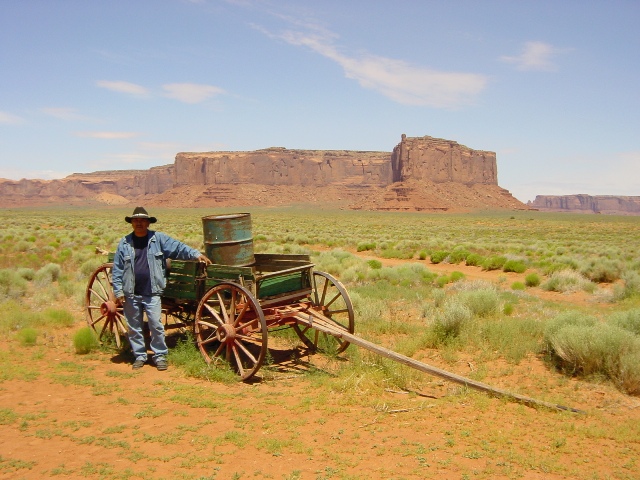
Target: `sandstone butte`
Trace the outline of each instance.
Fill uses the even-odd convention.
[[[0,207],[34,206],[58,204],[71,205],[117,205],[140,204],[152,206],[197,207],[269,205],[273,206],[308,204],[350,209],[405,211],[454,211],[478,209],[528,209],[526,205],[516,199],[506,190],[498,186],[496,152],[474,150],[453,141],[429,137],[407,137],[403,134],[400,143],[390,152],[333,150],[294,150],[278,147],[246,152],[178,153],[173,164],[142,170],[103,171],[91,173],[76,173],[59,180],[0,180]]]
[[[559,196],[537,195],[533,202],[528,202],[528,206],[534,209],[544,211],[583,213],[596,213],[622,215],[640,215],[640,196],[614,196],[608,195],[592,196],[585,194],[578,194],[574,195],[563,195]]]

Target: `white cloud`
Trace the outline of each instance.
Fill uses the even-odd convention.
[[[78,113],[76,109],[65,107],[51,107],[49,108],[42,108],[41,111],[47,115],[60,119],[65,120],[84,120],[88,118]]]
[[[0,124],[4,124],[15,125],[19,124],[24,123],[24,119],[20,117],[7,112],[4,112],[0,111]]]
[[[165,96],[171,98],[187,103],[193,104],[202,102],[217,95],[224,94],[224,90],[218,87],[204,84],[182,83],[164,84],[163,87]]]
[[[552,58],[560,54],[567,53],[572,49],[558,48],[546,43],[537,41],[525,42],[522,53],[517,56],[503,56],[499,58],[504,62],[514,64],[518,70],[529,71],[548,71],[555,70],[556,66],[552,61]]]
[[[440,71],[420,66],[413,65],[405,61],[368,54],[353,56],[341,54],[333,44],[336,35],[331,32],[327,32],[313,25],[308,25],[306,29],[316,33],[305,33],[298,31],[289,31],[277,36],[262,30],[268,36],[280,38],[293,45],[307,47],[319,54],[334,61],[343,68],[346,77],[357,81],[362,87],[376,91],[396,102],[407,105],[425,106],[437,108],[455,108],[474,103],[475,98],[485,87],[488,80],[486,76],[480,74]]]
[[[113,139],[125,139],[137,137],[141,133],[133,132],[121,132],[99,131],[86,131],[84,132],[74,132],[75,136],[86,138],[92,138],[112,140]]]
[[[133,83],[122,81],[110,81],[103,80],[95,82],[97,86],[103,88],[116,92],[120,93],[124,93],[137,96],[146,96],[149,94],[148,90],[144,87]]]

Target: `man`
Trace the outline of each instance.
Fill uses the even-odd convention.
[[[125,217],[125,221],[132,225],[133,231],[120,241],[115,253],[112,272],[113,290],[119,305],[123,305],[124,314],[128,325],[128,336],[134,355],[133,370],[141,369],[148,359],[143,332],[143,315],[146,311],[151,337],[151,348],[153,352],[153,360],[158,370],[165,371],[168,367],[167,358],[168,349],[166,343],[164,329],[161,319],[161,295],[166,285],[166,259],[197,260],[210,265],[210,260],[198,251],[161,232],[149,230],[150,223],[156,223],[157,219],[149,215],[143,207],[136,207],[131,217]]]

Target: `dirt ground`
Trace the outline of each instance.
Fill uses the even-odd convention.
[[[312,366],[331,372],[330,361],[318,354],[288,361],[295,351],[273,351],[277,361],[271,370],[253,383],[228,385],[187,378],[176,367],[160,373],[151,364],[133,373],[127,358],[103,353],[80,356],[73,353],[70,340],[75,328],[46,339],[38,347],[21,347],[15,340],[0,343],[0,478],[191,479],[484,479],[640,479],[640,398],[624,395],[610,385],[570,379],[550,370],[539,358],[531,357],[515,365],[504,362],[482,363],[480,359],[459,357],[453,365],[444,362],[439,352],[418,352],[422,361],[467,377],[478,368],[487,369],[484,383],[583,410],[580,414],[530,407],[467,390],[434,377],[418,393],[364,384],[355,376],[336,388],[304,373]],[[428,265],[433,271],[462,271],[470,278],[483,278],[495,282],[499,274],[507,277],[506,286],[525,275],[484,272],[472,266]],[[588,305],[589,299],[583,294],[564,295],[530,288],[528,292],[548,300]]]

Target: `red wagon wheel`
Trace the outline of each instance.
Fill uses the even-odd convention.
[[[354,312],[351,300],[345,288],[336,278],[325,272],[313,271],[313,289],[311,300],[314,309],[330,320],[335,327],[354,333]],[[294,324],[293,328],[306,346],[312,349],[321,351],[331,354],[337,354],[342,352],[349,346],[348,342],[304,325]]]
[[[111,281],[113,263],[106,263],[99,267],[92,275],[88,283],[85,296],[85,306],[87,313],[87,323],[97,334],[100,341],[103,342],[109,334],[114,336],[117,346],[121,347],[121,336],[125,336],[127,332],[126,323],[121,306],[117,306],[116,304]]]
[[[261,307],[249,290],[235,283],[226,282],[217,285],[205,293],[197,308],[194,328],[197,344],[205,360],[210,363],[217,357],[225,360],[233,367],[243,380],[251,378],[261,367],[267,352],[267,328],[265,318]]]

